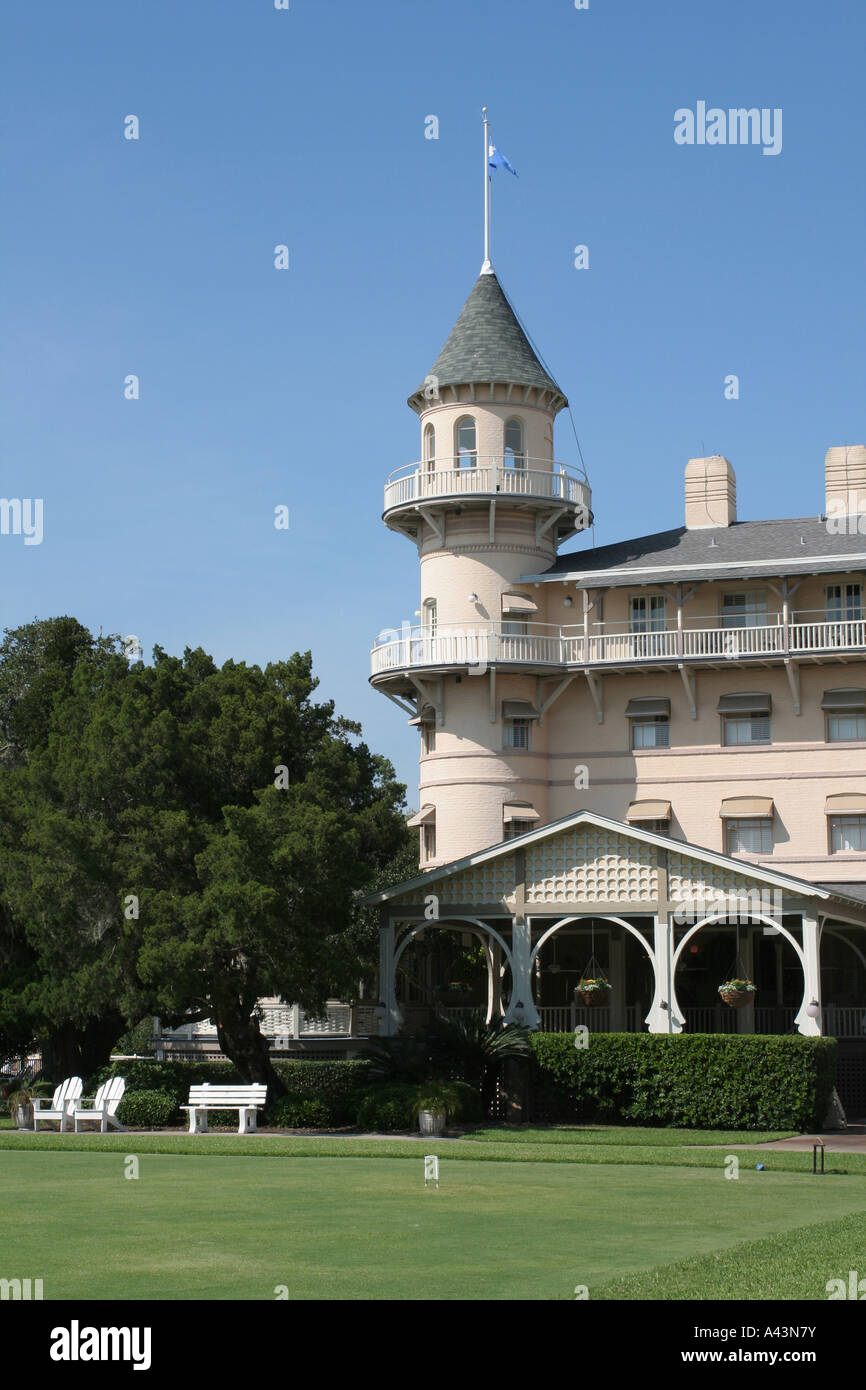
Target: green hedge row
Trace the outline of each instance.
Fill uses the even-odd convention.
[[[587,1048],[576,1048],[573,1034],[535,1034],[532,1039],[532,1119],[557,1120],[732,1129],[792,1129],[803,1132],[821,1125],[835,1080],[836,1040],[798,1036],[718,1035],[589,1034]]]

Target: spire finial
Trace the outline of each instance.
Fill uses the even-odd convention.
[[[487,108],[485,105],[482,110],[484,147],[483,160],[484,194],[484,258],[480,274],[493,274],[493,268],[490,256],[490,181],[489,160],[490,154],[489,131],[489,124],[487,116]]]

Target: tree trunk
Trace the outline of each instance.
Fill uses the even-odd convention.
[[[270,1058],[270,1047],[266,1038],[262,1035],[257,1017],[248,1013],[237,998],[224,998],[217,1001],[216,1025],[220,1048],[236,1066],[244,1082],[251,1083],[257,1082],[266,1084],[268,1088],[267,1100],[270,1102],[287,1093],[287,1088],[275,1070]]]
[[[526,1124],[529,1119],[529,1103],[530,1071],[528,1058],[514,1057],[505,1059],[503,1073],[503,1087],[505,1092],[506,1110],[506,1123],[511,1124]]]
[[[83,1027],[68,1023],[55,1028],[42,1040],[42,1074],[56,1084],[76,1074],[85,1079],[109,1062],[112,1048],[127,1026],[125,1018],[118,1011],[111,1011],[99,1017],[90,1019]]]

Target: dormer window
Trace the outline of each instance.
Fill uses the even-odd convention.
[[[505,427],[505,463],[507,467],[522,469],[526,466],[523,423],[519,420],[514,418],[507,421]]]
[[[476,429],[474,418],[470,417],[462,417],[455,426],[455,453],[457,457],[457,466],[461,468],[476,468],[477,460]]]

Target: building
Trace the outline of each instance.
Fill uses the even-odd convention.
[[[603,1021],[614,1028],[788,1031],[866,1035],[866,751],[866,446],[832,447],[827,452],[820,514],[805,519],[737,520],[735,471],[725,457],[689,459],[685,469],[684,525],[610,546],[579,544],[592,520],[590,488],[582,472],[558,463],[553,430],[567,399],[534,350],[487,260],[440,354],[408,402],[420,419],[420,460],[394,472],[385,484],[384,523],[419,549],[419,623],[381,633],[371,654],[371,681],[420,729],[420,879],[377,896],[383,911],[382,994],[392,1032],[404,1022],[414,1002],[399,998],[401,953],[432,922],[479,935],[488,959],[487,1011],[549,1027],[581,1020],[573,990],[591,959],[613,984]],[[717,986],[731,971],[755,976],[757,1009],[726,1009]]]

